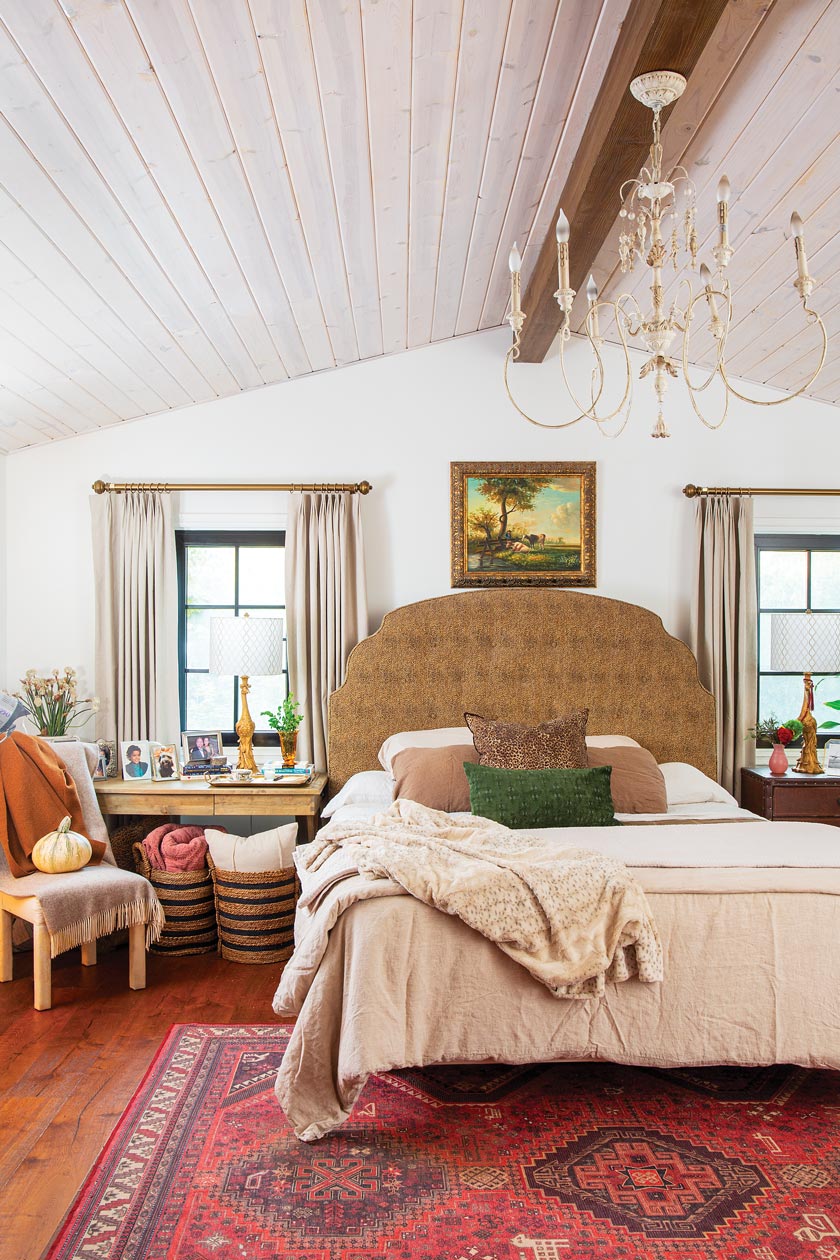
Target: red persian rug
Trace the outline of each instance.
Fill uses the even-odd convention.
[[[181,1025],[173,1028],[84,1187],[49,1254],[50,1260],[380,1260],[562,1260],[580,1257],[621,1260],[840,1260],[840,1075],[792,1068],[655,1071],[593,1064],[538,1067],[454,1067],[394,1072],[371,1080],[352,1118],[337,1134],[312,1145],[295,1140],[273,1096],[273,1082],[288,1034],[278,1027]]]

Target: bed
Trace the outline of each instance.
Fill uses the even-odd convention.
[[[768,823],[732,809],[633,826],[584,830],[573,842],[619,856],[641,882],[662,940],[665,969],[660,985],[633,980],[608,986],[602,997],[581,1001],[558,1000],[492,943],[460,921],[404,894],[358,900],[337,917],[322,956],[307,956],[305,922],[299,924],[299,945],[274,998],[277,1015],[297,1020],[277,1081],[276,1093],[299,1138],[314,1141],[347,1118],[372,1073],[435,1063],[494,1061],[508,1063],[597,1060],[662,1067],[786,1063],[840,1069],[840,834],[822,824]],[[687,763],[710,777],[715,773],[715,704],[698,679],[695,661],[687,646],[667,635],[658,617],[633,605],[570,591],[477,591],[425,601],[388,613],[381,629],[352,652],[345,683],[330,699],[330,793],[338,793],[357,773],[376,770],[379,745],[394,732],[460,726],[466,710],[536,724],[576,706],[589,707],[588,734],[623,733],[651,751],[660,763]]]

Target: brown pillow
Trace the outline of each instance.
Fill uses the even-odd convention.
[[[535,727],[522,724],[495,721],[470,713],[465,713],[465,719],[472,733],[480,764],[498,768],[521,769],[587,768],[585,736],[588,709],[574,711]]]
[[[408,799],[433,809],[449,812],[470,812],[470,791],[463,765],[465,761],[477,762],[479,758],[474,748],[468,745],[460,744],[434,748],[418,747],[404,749],[392,758],[392,773],[396,782],[396,796]]]
[[[587,747],[588,763],[590,767],[612,766],[611,791],[616,812],[654,814],[667,812],[667,799],[665,781],[653,755],[643,747]]]

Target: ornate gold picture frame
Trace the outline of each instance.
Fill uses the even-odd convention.
[[[594,462],[507,462],[499,463],[455,462],[451,463],[451,586],[565,586],[594,587],[596,583],[596,466]]]

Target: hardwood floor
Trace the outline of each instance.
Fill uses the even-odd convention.
[[[280,967],[227,963],[214,955],[179,958],[148,957],[148,985],[144,991],[129,991],[127,947],[101,957],[97,967],[83,968],[75,950],[53,964],[53,1009],[39,1013],[32,1008],[32,956],[15,955],[15,980],[0,988],[0,1260],[39,1260],[150,1063],[170,1025],[177,1022],[273,1023],[271,1000],[279,978]]]

